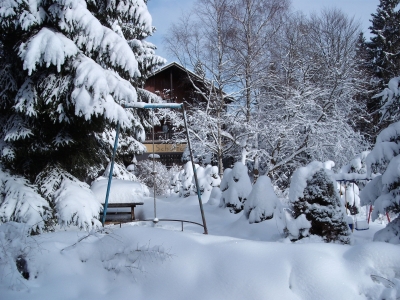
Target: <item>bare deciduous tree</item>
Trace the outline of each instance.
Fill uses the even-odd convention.
[[[194,70],[200,67],[204,71],[199,74],[201,85],[188,73],[189,78],[205,106],[196,111],[197,116],[193,120],[191,128],[197,142],[197,148],[202,147],[216,155],[218,162],[220,177],[223,173],[222,160],[225,154],[229,152],[233,145],[230,136],[225,130],[227,126],[226,121],[227,104],[232,95],[225,91],[232,91],[232,86],[235,80],[235,74],[231,68],[229,49],[226,43],[232,33],[231,21],[229,17],[227,8],[230,4],[231,0],[199,0],[194,11],[190,14],[184,16],[175,24],[171,28],[170,33],[165,40],[169,51],[175,55],[184,67]],[[197,118],[202,126],[198,126]],[[203,88],[204,83],[207,88]]]

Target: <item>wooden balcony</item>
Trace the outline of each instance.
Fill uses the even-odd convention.
[[[157,141],[164,141],[171,140],[173,135],[173,133],[171,132],[155,132],[154,135],[154,140]],[[150,133],[146,133],[145,141],[147,142],[149,141],[153,141],[153,134],[151,131]]]

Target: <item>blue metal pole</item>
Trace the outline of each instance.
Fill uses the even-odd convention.
[[[115,139],[113,153],[110,168],[109,173],[109,177],[108,182],[106,195],[104,209],[102,221],[102,226],[104,227],[106,216],[108,204],[108,202],[110,190],[112,179],[113,170],[116,152],[118,144],[118,140],[119,134],[120,124],[118,120],[117,124],[116,133]]]
[[[127,108],[138,108],[151,109],[164,108],[177,109],[181,109],[183,108],[183,104],[181,103],[152,103],[134,102],[136,103],[131,103],[122,105],[122,107]]]

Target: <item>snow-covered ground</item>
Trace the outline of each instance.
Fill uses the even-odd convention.
[[[373,233],[385,226],[377,223],[371,224],[369,230],[353,232],[353,245],[328,244],[311,240],[292,243],[282,237],[281,220],[276,218],[255,224],[250,224],[241,213],[234,215],[227,209],[205,203],[204,207],[209,233],[204,236],[202,227],[192,224],[185,224],[183,233],[179,222],[139,222],[110,226],[101,231],[89,233],[71,228],[20,240],[16,238],[21,228],[12,223],[0,226],[0,250],[3,258],[0,262],[0,299],[175,299],[369,299],[397,299],[400,295],[400,246],[372,241]],[[191,196],[187,198],[171,197],[157,198],[157,218],[180,219],[202,223],[197,197]],[[22,246],[26,256],[30,278],[26,281],[16,270],[15,265],[9,263]],[[153,198],[144,198],[145,204],[139,208],[137,214],[149,219],[154,217]],[[378,275],[374,281],[370,275]],[[12,243],[6,239],[13,236]]]

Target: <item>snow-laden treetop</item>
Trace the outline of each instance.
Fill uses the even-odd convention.
[[[0,26],[8,33],[14,31],[20,33],[23,38],[20,44],[18,53],[23,65],[29,76],[33,76],[42,67],[48,68],[55,67],[58,73],[72,69],[73,77],[72,103],[75,107],[75,114],[88,120],[95,116],[103,116],[113,122],[119,120],[122,126],[131,126],[133,116],[121,107],[120,104],[137,102],[137,91],[132,85],[141,74],[139,70],[138,61],[143,62],[144,49],[155,47],[141,40],[153,32],[152,19],[143,0],[113,1],[52,0],[0,0]],[[134,49],[141,49],[140,53],[134,53]],[[57,121],[68,121],[62,118]]]
[[[307,182],[312,178],[315,173],[322,169],[326,169],[328,174],[332,177],[332,181],[334,181],[333,174],[330,170],[332,166],[332,162],[330,161],[323,163],[318,161],[314,161],[304,167],[298,168],[294,173],[292,177],[290,186],[289,195],[289,200],[293,203],[297,201],[300,198],[304,197],[303,191],[307,186]]]

